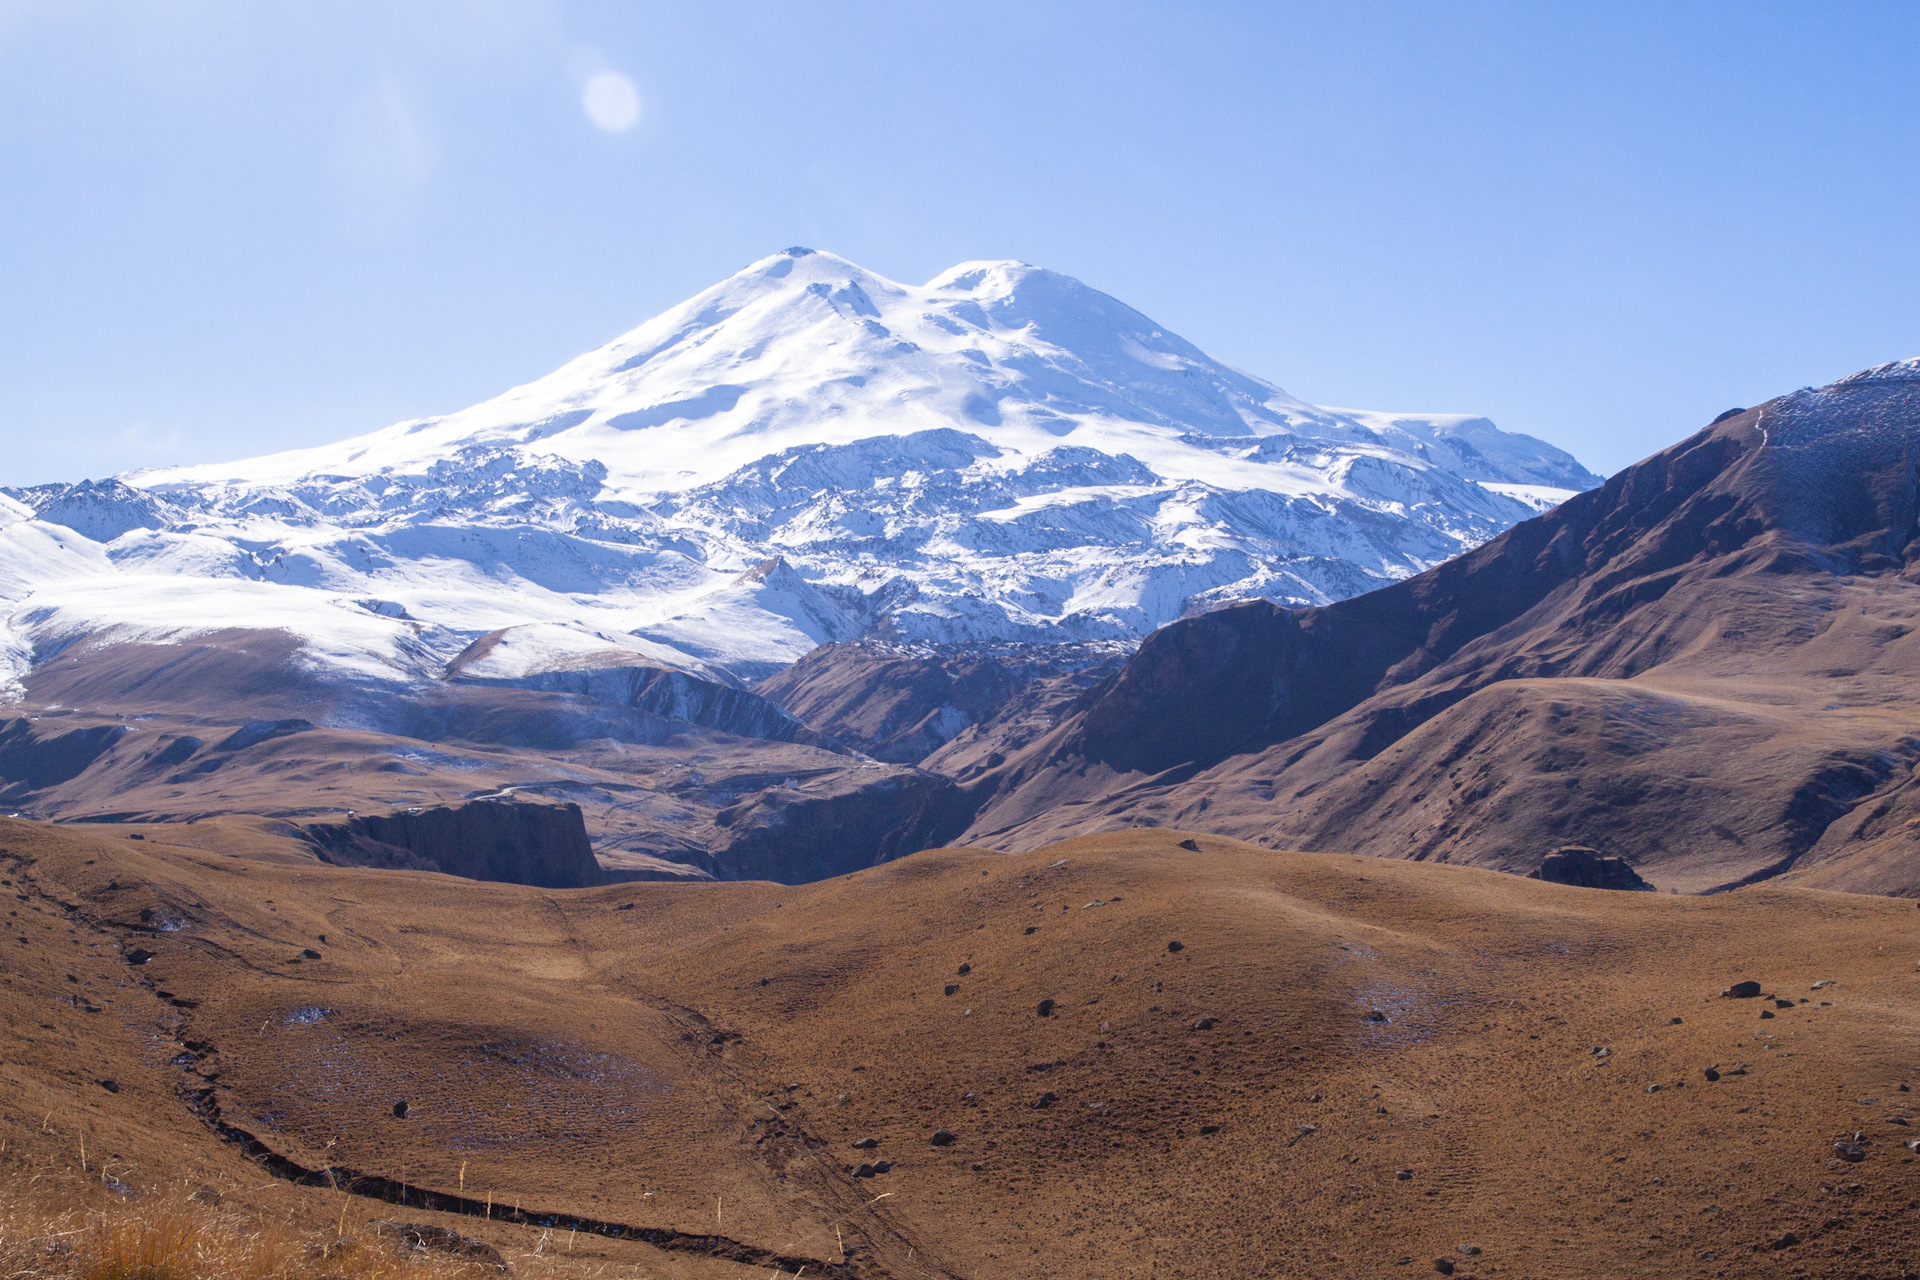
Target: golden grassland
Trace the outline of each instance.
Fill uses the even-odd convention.
[[[241,1203],[238,1197],[183,1183],[140,1192],[110,1179],[64,1171],[38,1173],[16,1171],[0,1182],[0,1276],[7,1280],[480,1280],[499,1276],[501,1267],[490,1260],[416,1247],[380,1229],[382,1223],[433,1217],[340,1195],[338,1217],[322,1226],[312,1226],[312,1196],[300,1196],[280,1207],[289,1192],[278,1186],[262,1187],[265,1203]],[[645,1271],[573,1248],[577,1242],[566,1232],[529,1231],[499,1255],[515,1274],[551,1280],[592,1280],[614,1269],[624,1276],[646,1276]]]

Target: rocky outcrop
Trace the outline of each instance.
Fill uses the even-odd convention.
[[[451,679],[460,685],[564,694],[743,737],[840,749],[830,736],[819,733],[764,696],[681,671],[653,665],[625,664],[547,670],[506,678],[479,678],[462,674],[456,661]]]
[[[68,782],[82,774],[130,732],[124,725],[99,725],[51,732],[45,722],[22,717],[0,723],[0,801],[12,802],[29,793]]]
[[[468,878],[555,888],[589,887],[603,882],[578,805],[483,799],[459,804],[353,816],[342,822],[307,825],[305,834],[323,860],[333,864],[436,871]]]
[[[1643,878],[1622,858],[1605,856],[1597,850],[1582,846],[1564,846],[1550,851],[1529,878],[1567,886],[1626,891],[1654,891],[1654,886]]]
[[[721,879],[763,879],[792,884],[805,883],[856,871],[945,843],[965,825],[967,810],[955,784],[946,777],[919,771],[897,773],[848,790],[818,796],[776,786],[715,815],[709,849],[714,873]]]
[[[1118,644],[901,645],[866,641],[823,645],[755,689],[812,728],[878,760],[907,764],[920,762],[970,728],[994,719],[1038,681],[1093,672],[1086,684],[1117,670],[1127,650]]]

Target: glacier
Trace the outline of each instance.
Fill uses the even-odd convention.
[[[284,632],[310,670],[351,685],[538,678],[635,666],[665,667],[741,688],[827,642],[1130,642],[1179,617],[1248,598],[1324,605],[1422,571],[1601,481],[1561,449],[1470,415],[1398,414],[1315,406],[1220,362],[1113,298],[1066,276],[1017,262],[964,262],[920,287],[894,282],[829,253],[796,248],[768,257],[553,373],[473,407],[313,449],[0,492],[0,684],[17,693],[31,671],[81,641],[167,643],[227,630]]]

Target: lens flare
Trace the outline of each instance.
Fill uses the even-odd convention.
[[[591,76],[584,86],[582,105],[587,116],[596,127],[608,132],[622,132],[631,127],[639,117],[641,105],[637,89],[630,79],[618,72],[604,71]]]

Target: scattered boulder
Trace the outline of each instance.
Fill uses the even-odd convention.
[[[409,1113],[409,1104],[405,1099],[395,1101],[392,1107],[392,1113],[394,1117],[404,1119],[408,1117]]]
[[[125,959],[128,964],[134,966],[141,966],[146,964],[154,958],[156,954],[146,949],[136,947],[125,953]]]
[[[302,958],[308,960],[318,960],[323,958],[321,953],[317,950],[312,948],[305,948],[301,953]]]
[[[1179,842],[1178,847],[1184,850],[1195,852],[1200,852],[1201,850],[1197,841],[1191,838],[1187,838]]]
[[[962,962],[958,967],[957,972],[958,976],[967,976],[971,971],[971,964]]]
[[[1706,1067],[1703,1072],[1704,1078],[1710,1082],[1718,1081],[1721,1078],[1720,1073],[1715,1067]]]
[[[1370,1010],[1366,1016],[1366,1020],[1373,1023],[1383,1023],[1388,1021],[1388,1015],[1383,1011],[1377,1008]]]
[[[1220,1128],[1219,1124],[1206,1124],[1201,1126],[1199,1131],[1202,1136],[1210,1136],[1218,1133]]]
[[[1566,886],[1625,891],[1654,891],[1654,886],[1639,875],[1626,860],[1601,854],[1598,850],[1583,846],[1563,846],[1546,853],[1539,868],[1527,877]]]
[[[1184,944],[1176,939],[1167,943],[1167,949],[1169,953],[1178,953],[1184,950]]]
[[[879,1144],[877,1139],[869,1136],[853,1141],[850,1145],[853,1149],[864,1150],[870,1150],[876,1148]]]
[[[1777,1016],[1772,1010],[1766,1009],[1762,1009],[1759,1016],[1762,1019],[1772,1019]]]
[[[957,993],[958,989],[958,984],[946,984],[944,988],[944,995],[950,997]]]
[[[1039,1096],[1031,1105],[1033,1109],[1047,1109],[1057,1100],[1057,1094],[1051,1090],[1042,1092]]]
[[[1395,1176],[1397,1180],[1403,1181],[1407,1181],[1412,1179],[1414,1175],[1412,1170],[1408,1169],[1401,1169],[1396,1171]]]
[[[1802,1241],[1794,1231],[1786,1231],[1771,1243],[1771,1247],[1777,1250],[1789,1248],[1797,1245]]]
[[[1864,1161],[1866,1154],[1862,1146],[1855,1142],[1841,1141],[1833,1144],[1834,1155],[1839,1159],[1849,1163],[1858,1163]]]
[[[1761,995],[1761,986],[1757,981],[1745,980],[1734,984],[1721,993],[1721,998],[1734,998],[1739,999],[1754,998]]]
[[[1774,1004],[1776,1009],[1790,1009],[1794,1007],[1794,1001],[1788,999],[1776,998]]]
[[[1452,1275],[1455,1270],[1455,1264],[1449,1259],[1443,1256],[1434,1259],[1433,1266],[1435,1271],[1443,1275]]]
[[[505,1259],[495,1247],[483,1241],[464,1236],[447,1228],[431,1224],[381,1220],[375,1224],[375,1234],[409,1250],[441,1252],[482,1264],[504,1273],[509,1269]]]
[[[957,1140],[957,1135],[945,1128],[939,1128],[931,1136],[931,1144],[937,1147],[944,1147],[953,1145]]]
[[[116,1094],[120,1091],[120,1087],[115,1079],[111,1078],[104,1078],[96,1081],[99,1087],[110,1093]]]
[[[1038,1002],[1036,1009],[1037,1017],[1050,1017],[1056,1005],[1056,1001],[1051,998],[1044,998]]]

